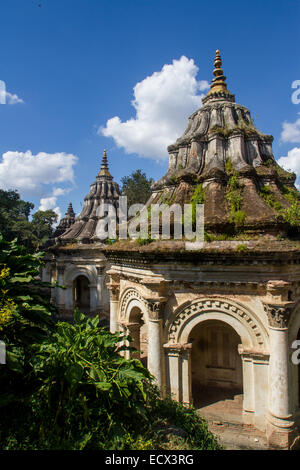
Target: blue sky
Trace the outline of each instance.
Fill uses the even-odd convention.
[[[248,107],[259,129],[275,138],[273,149],[276,158],[287,157],[286,164],[300,174],[300,104],[292,104],[292,82],[300,79],[299,52],[299,36],[300,2],[296,0],[236,0],[205,2],[197,0],[1,0],[0,54],[0,80],[5,82],[7,95],[6,104],[0,106],[0,188],[18,188],[22,197],[35,203],[35,209],[42,207],[59,207],[62,214],[71,200],[77,214],[81,209],[83,200],[99,169],[103,148],[107,149],[111,172],[117,182],[139,167],[156,180],[167,170],[166,144],[173,142],[184,130],[187,116],[197,109],[201,94],[206,93],[205,84],[211,81],[215,49],[220,48],[229,90],[236,95],[236,101]],[[131,104],[135,97],[136,107]]]

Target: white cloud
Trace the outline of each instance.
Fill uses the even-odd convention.
[[[167,146],[173,143],[183,132],[186,126],[188,116],[201,106],[203,96],[196,93],[206,90],[209,86],[206,80],[197,81],[196,77],[198,69],[193,60],[183,56],[178,60],[173,60],[172,64],[164,65],[161,71],[154,73],[135,85],[134,90],[134,99],[131,103],[136,111],[136,117],[123,122],[116,116],[108,120],[105,127],[100,127],[97,133],[113,138],[118,146],[124,148],[127,153],[136,153],[141,156],[158,159],[167,158]]]
[[[296,173],[298,186],[300,183],[300,147],[294,147],[294,148],[290,150],[286,156],[281,157],[277,160],[278,164],[288,171],[292,171]]]
[[[7,92],[5,93],[6,99],[6,103],[10,105],[12,105],[20,103],[24,103],[23,99],[19,98],[17,94],[13,94],[9,92]]]
[[[296,143],[300,142],[300,118],[298,118],[294,123],[290,123],[286,121],[282,124],[283,129],[281,133],[281,140],[284,142],[289,142]]]
[[[45,191],[60,190],[62,188],[51,188],[54,183],[73,183],[74,179],[74,166],[79,158],[75,155],[62,152],[52,154],[41,152],[35,155],[29,150],[25,152],[9,151],[3,154],[0,163],[0,187],[3,189],[17,189],[21,193],[22,197],[31,197],[44,195]]]

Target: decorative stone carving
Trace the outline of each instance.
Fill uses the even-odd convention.
[[[110,283],[107,285],[109,292],[110,290],[111,296],[111,300],[113,301],[117,301],[119,299],[120,285],[116,283]]]
[[[213,299],[196,300],[190,303],[180,310],[176,312],[169,322],[168,331],[168,343],[174,343],[178,342],[178,334],[184,324],[191,316],[200,315],[209,311],[220,312],[233,316],[245,325],[247,329],[251,328],[256,338],[256,340],[259,346],[264,346],[264,336],[257,319],[251,313],[246,311],[237,305],[221,299]]]
[[[131,288],[126,291],[125,292],[122,296],[120,308],[120,318],[125,318],[126,316],[126,312],[128,303],[133,299],[136,299],[145,304],[145,301],[136,289]]]
[[[271,327],[283,329],[288,327],[289,320],[292,312],[292,305],[290,304],[270,304],[264,303],[264,308],[267,315],[269,324]]]
[[[164,306],[167,299],[165,298],[160,298],[156,299],[145,299],[148,310],[148,315],[150,320],[157,320],[162,319]]]

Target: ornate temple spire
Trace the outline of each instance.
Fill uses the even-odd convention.
[[[67,216],[75,218],[75,213],[72,206],[72,203],[70,202],[67,210],[65,214]]]
[[[102,160],[101,168],[99,174],[98,172],[98,176],[106,176],[111,177],[111,175],[109,171],[108,164],[107,154],[105,148],[104,150]]]
[[[216,49],[216,54],[214,62],[214,68],[213,73],[215,78],[213,78],[210,89],[203,101],[204,104],[208,98],[210,98],[216,94],[220,94],[224,97],[225,95],[229,97],[231,101],[234,97],[230,93],[227,88],[226,81],[225,83],[226,78],[223,73],[221,56],[220,55],[220,51]]]

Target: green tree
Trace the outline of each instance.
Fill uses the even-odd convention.
[[[144,173],[139,169],[135,171],[129,176],[126,176],[121,179],[121,183],[122,185],[121,189],[122,195],[127,196],[128,207],[133,204],[139,203],[140,204],[145,204],[149,198],[151,194],[151,184],[153,183],[153,179],[151,178],[148,179],[145,173]]]
[[[31,223],[32,233],[34,237],[33,242],[36,249],[40,249],[47,241],[53,233],[53,225],[57,220],[58,216],[53,210],[49,210],[43,211],[39,210],[33,214]]]
[[[22,224],[26,224],[29,219],[30,211],[34,208],[34,204],[21,200],[19,195],[17,191],[9,190],[10,191],[0,190],[0,231],[6,240],[12,240],[16,236],[16,232],[18,232],[17,225],[18,223]]]
[[[10,190],[8,191],[0,190],[0,231],[6,240],[12,240],[16,238],[20,244],[24,245],[29,251],[35,251],[41,248],[51,236],[53,232],[53,225],[57,220],[57,215],[53,210],[37,211],[32,217],[32,221],[29,220],[31,210],[34,208],[34,203],[23,201],[17,191]]]

